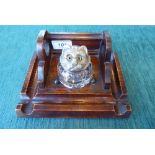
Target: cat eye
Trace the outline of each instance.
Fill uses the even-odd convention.
[[[82,56],[80,54],[77,58],[78,61],[82,61]]]
[[[72,56],[71,54],[68,54],[66,57],[68,61],[71,61],[73,57]]]

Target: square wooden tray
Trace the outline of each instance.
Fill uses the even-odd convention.
[[[17,105],[16,109],[16,113],[18,117],[91,117],[127,117],[130,115],[131,109],[127,99],[127,92],[120,64],[116,53],[112,53],[111,42],[111,38],[107,32],[99,33],[50,33],[46,31],[40,31],[37,40],[37,47],[30,64],[30,66],[24,82],[23,87],[21,91],[21,102]],[[93,75],[95,79],[95,83],[92,83],[82,88],[78,89],[69,89],[65,87],[61,84],[56,84],[55,81],[57,78],[57,66],[61,50],[53,49],[51,41],[53,40],[71,40],[73,45],[83,45],[87,46],[89,54],[91,58],[93,69]]]

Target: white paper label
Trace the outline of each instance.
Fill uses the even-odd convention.
[[[70,40],[52,40],[52,43],[53,49],[63,49],[63,47],[67,45],[72,46],[72,41]]]

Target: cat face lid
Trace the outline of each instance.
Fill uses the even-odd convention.
[[[68,71],[79,71],[83,70],[87,68],[91,62],[90,60],[90,56],[88,55],[88,51],[86,46],[79,46],[75,45],[71,46],[67,45],[68,46],[64,46],[63,50],[62,48],[62,53],[60,57],[60,63],[65,70]]]

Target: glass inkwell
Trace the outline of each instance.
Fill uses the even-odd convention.
[[[64,46],[64,47],[61,54],[57,68],[58,70],[58,79],[65,87],[70,88],[81,88],[92,82],[92,65],[90,57],[88,54],[88,51],[86,46],[78,46],[74,45],[72,46],[66,45],[68,46]]]

